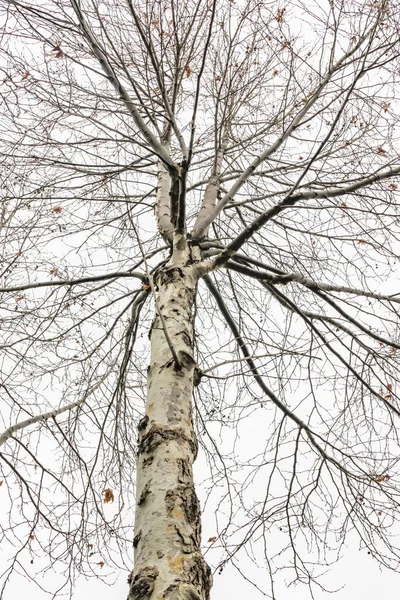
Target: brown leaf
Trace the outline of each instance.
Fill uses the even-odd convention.
[[[32,533],[29,537],[30,540],[34,540],[35,538],[35,537]]]
[[[54,213],[59,214],[62,212],[62,207],[58,206],[57,206],[52,209]]]
[[[390,390],[390,393],[393,389],[393,384],[389,383],[386,385],[386,386],[389,392]]]
[[[95,563],[101,567],[99,568],[103,568],[103,567],[105,563],[102,561],[97,562],[99,563]]]
[[[104,497],[104,498],[103,502],[106,503],[114,502],[114,494],[112,490],[108,488],[103,491]]]
[[[275,78],[276,75],[278,75],[279,71],[276,69],[275,69],[272,74]]]
[[[52,52],[55,52],[55,57],[58,58],[63,58],[64,56],[64,54],[62,50],[61,49],[61,42],[57,42],[55,46],[52,48]]]
[[[382,475],[376,476],[373,478],[375,482],[380,483],[385,482],[390,480],[390,476],[388,474],[384,474]]]
[[[49,273],[50,275],[54,275],[57,276],[58,272],[58,268],[55,268],[51,269]]]
[[[358,244],[361,245],[365,245],[368,243],[364,240],[358,240]]]
[[[17,302],[19,302],[24,299],[25,296],[23,295],[16,297],[15,300]]]
[[[211,537],[208,539],[209,544],[210,543],[212,543],[216,541],[217,537],[215,536]]]
[[[158,25],[159,21],[159,20],[155,18],[156,19],[152,19],[151,22],[152,25]]]
[[[93,544],[89,543],[88,546],[88,547],[90,550],[93,549]]]
[[[26,71],[23,76],[21,80],[22,81],[26,80],[30,75],[30,72]]]
[[[215,77],[215,81],[220,81],[221,79],[221,75],[220,77],[219,75]]]
[[[385,151],[382,147],[378,147],[377,152],[380,153],[386,153],[386,149]]]
[[[4,481],[2,480],[0,480],[0,488],[2,486]]]
[[[190,66],[188,65],[186,65],[185,68],[185,72],[187,77],[190,77],[192,71],[191,70]]]
[[[142,288],[143,290],[147,290],[151,287],[149,283],[143,283]]]
[[[389,189],[394,190],[396,190],[398,186],[396,185],[398,184],[394,184],[392,183],[390,184],[389,185]]]

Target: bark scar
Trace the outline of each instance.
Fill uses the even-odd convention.
[[[133,578],[131,573],[130,580],[130,589],[129,593],[128,600],[144,600],[147,598],[149,598],[154,588],[154,580],[158,577],[159,571],[157,567],[149,567],[151,566],[142,568]]]

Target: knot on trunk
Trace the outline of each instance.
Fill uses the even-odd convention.
[[[154,582],[159,573],[158,567],[149,566],[142,568],[133,578],[132,576],[127,580],[130,584],[130,588],[128,600],[145,600],[149,598],[154,588]]]

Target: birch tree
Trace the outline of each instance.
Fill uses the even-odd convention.
[[[60,572],[60,593],[73,587],[77,574],[101,576],[127,568],[130,600],[207,600],[213,580],[229,564],[237,568],[259,594],[275,598],[280,581],[318,585],[320,572],[339,557],[348,534],[358,536],[360,548],[388,568],[398,570],[399,461],[399,194],[399,13],[396,3],[331,0],[282,2],[262,0],[44,0],[2,0],[1,231],[1,385],[3,430],[0,436],[2,504],[10,509],[2,524],[2,543],[12,557],[3,567],[3,596],[12,577],[23,575],[47,590],[35,570]],[[216,515],[215,530],[201,539],[201,504]],[[199,452],[203,466],[195,489],[192,466]],[[260,566],[259,576],[253,578],[248,557]]]

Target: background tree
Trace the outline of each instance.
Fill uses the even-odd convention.
[[[2,524],[2,543],[14,552],[3,573],[4,590],[14,571],[35,579],[35,562],[47,558],[45,570],[64,567],[61,589],[73,585],[77,573],[94,574],[130,564],[130,544],[135,546],[135,567],[129,578],[131,599],[202,600],[209,597],[212,573],[201,552],[200,507],[194,487],[192,468],[199,447],[210,476],[199,488],[207,508],[217,507],[215,536],[209,538],[207,560],[218,573],[230,562],[250,580],[246,555],[264,570],[252,584],[273,597],[281,576],[313,586],[321,569],[339,556],[348,532],[357,532],[363,545],[381,564],[397,570],[400,552],[395,539],[399,511],[398,366],[400,297],[396,286],[399,232],[397,132],[398,128],[399,12],[390,2],[326,1],[313,3],[224,0],[214,1],[48,0],[44,3],[2,0],[2,154],[1,253],[2,375],[1,494],[10,511]]]

